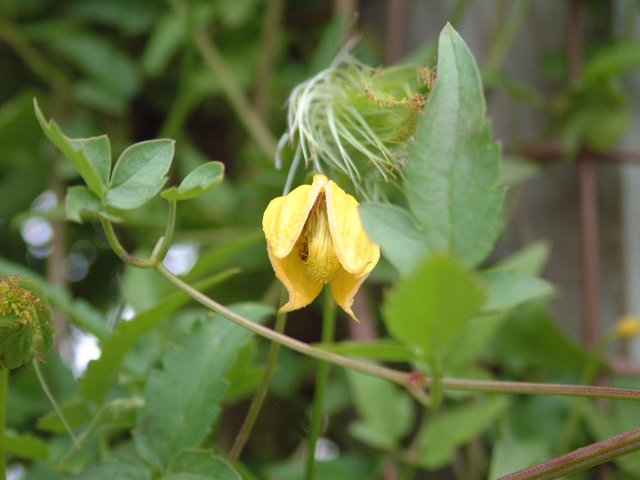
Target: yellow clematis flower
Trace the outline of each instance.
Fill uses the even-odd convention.
[[[379,247],[368,238],[360,219],[357,200],[324,175],[314,175],[313,184],[299,186],[287,195],[273,199],[266,208],[263,218],[263,228],[267,242],[268,255],[276,275],[288,290],[289,300],[280,310],[291,311],[304,307],[313,301],[327,283],[331,284],[332,295],[339,306],[357,321],[352,309],[353,299],[360,286],[377,264],[380,254]]]

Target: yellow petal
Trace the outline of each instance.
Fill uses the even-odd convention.
[[[321,175],[316,175],[312,185],[301,185],[285,196],[278,197],[272,200],[267,207],[263,216],[263,230],[272,255],[278,258],[283,258],[289,254],[299,237],[307,219],[320,192],[327,182],[327,178]]]
[[[269,258],[274,269],[276,276],[287,289],[289,294],[289,299],[287,303],[281,307],[281,311],[292,311],[304,307],[313,301],[318,295],[322,289],[323,285],[308,274],[306,266],[299,257],[296,249],[289,255],[283,258],[276,257],[268,246]]]
[[[337,304],[356,321],[359,322],[352,309],[352,306],[354,302],[354,297],[359,288],[366,278],[366,276],[358,277],[342,270],[331,283],[331,287],[332,295]]]
[[[359,204],[354,197],[348,194],[332,181],[328,181],[325,191],[326,197],[326,204],[330,230],[336,254],[342,266],[347,272],[357,276],[362,275],[365,270],[371,271],[379,259],[379,247],[370,240],[363,227],[358,209]]]

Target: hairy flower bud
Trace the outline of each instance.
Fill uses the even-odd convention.
[[[43,292],[36,282],[17,275],[12,275],[0,279],[0,368],[12,369],[16,368],[45,353],[51,348],[53,337],[52,314],[44,299]]]
[[[432,85],[432,71],[425,67],[411,66],[399,66],[375,69],[359,62],[344,51],[330,67],[296,87],[289,97],[288,130],[279,143],[278,162],[282,147],[288,142],[296,145],[296,156],[312,164],[315,171],[344,175],[352,181],[357,191],[367,199],[375,198],[377,185],[400,178],[408,157],[407,140],[414,133],[417,117],[425,105],[425,97]],[[293,169],[298,162],[294,160]]]

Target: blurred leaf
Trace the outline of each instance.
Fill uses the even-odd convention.
[[[141,456],[154,465],[164,467],[185,450],[198,447],[210,432],[211,427],[218,417],[220,406],[227,389],[226,377],[238,351],[252,335],[249,331],[219,316],[215,320],[198,324],[191,334],[184,338],[165,355],[162,372],[152,374],[145,389],[145,405],[138,413],[138,425],[134,433],[136,447]],[[271,309],[258,304],[239,304],[232,308],[237,313],[258,320],[271,313]]]
[[[587,351],[572,340],[551,319],[544,305],[537,303],[528,303],[515,310],[504,324],[494,339],[491,355],[497,362],[507,368],[517,371],[534,368],[539,368],[553,372],[581,372],[590,357]]]
[[[141,337],[155,327],[158,323],[191,299],[183,292],[176,292],[169,295],[153,307],[139,314],[131,320],[126,322],[121,322],[107,339],[101,342],[101,355],[99,359],[91,361],[88,366],[87,371],[81,381],[80,389],[84,397],[98,403],[102,402],[112,385],[113,380],[124,358],[136,344]],[[225,281],[235,272],[229,269],[199,283],[193,286],[201,291]]]
[[[401,362],[410,361],[416,357],[408,348],[394,340],[388,339],[379,339],[372,341],[365,342],[359,341],[345,341],[333,343],[317,343],[313,345],[324,350],[345,355],[387,361]]]
[[[405,171],[405,186],[409,208],[423,229],[428,251],[451,251],[472,267],[481,262],[491,250],[501,228],[499,221],[505,191],[498,187],[499,175],[500,148],[492,142],[490,129],[485,114],[485,104],[478,70],[472,55],[463,40],[451,26],[447,25],[440,34],[436,83],[429,96],[423,113],[418,116],[414,143],[410,147],[410,158]]]
[[[161,477],[160,480],[242,480],[240,474],[234,470],[232,466],[222,458],[213,456],[210,452],[203,451],[201,452],[186,452],[178,456],[172,463],[169,469],[171,473]]]
[[[94,413],[86,402],[80,399],[73,399],[60,405],[61,410],[70,427],[74,429],[88,423],[93,419]],[[56,410],[52,410],[44,416],[37,420],[37,428],[45,432],[58,433],[66,433],[66,429],[61,419]]]
[[[69,33],[65,35],[58,34],[48,42],[49,46],[65,57],[87,75],[88,79],[100,86],[108,93],[113,101],[121,108],[137,93],[141,86],[141,81],[135,62],[122,50],[104,36],[91,33]]]
[[[351,454],[341,454],[335,459],[317,462],[315,470],[315,479],[320,480],[376,480],[380,478],[380,473],[382,460],[375,457],[370,454],[365,456],[355,456]],[[263,469],[264,473],[260,478],[267,480],[299,480],[305,476],[305,463],[303,459],[298,457],[292,457],[292,459],[269,465]]]
[[[73,480],[151,480],[151,475],[141,464],[130,460],[118,459],[109,459],[98,463],[79,475],[73,476]]]
[[[453,340],[451,347],[446,353],[443,363],[445,369],[445,373],[452,372],[457,374],[460,369],[467,367],[470,363],[475,361],[485,353],[491,347],[491,343],[494,337],[506,319],[505,314],[483,314],[473,318],[461,334]]]
[[[482,310],[497,312],[504,311],[530,300],[537,299],[550,296],[554,291],[553,287],[546,281],[532,276],[519,274],[499,269],[492,269],[481,273],[482,277],[487,283],[489,295],[485,304]]]
[[[383,311],[386,324],[392,335],[409,346],[415,348],[417,353],[424,358],[437,358],[446,352],[451,345],[453,339],[462,333],[473,317],[477,314],[485,299],[485,287],[455,259],[447,257],[432,257],[423,262],[411,276],[401,282],[386,296]]]
[[[490,468],[489,479],[494,480],[500,478],[514,472],[542,462],[548,459],[550,455],[548,442],[544,439],[540,438],[522,438],[503,435],[498,438],[493,447]]]
[[[497,269],[509,271],[520,274],[527,275],[540,275],[548,260],[550,253],[550,246],[548,242],[544,241],[539,241],[531,244],[503,259],[502,259],[493,266],[493,269]]]
[[[599,81],[613,77],[619,77],[624,73],[640,66],[640,49],[637,42],[629,42],[610,45],[602,48],[587,61],[581,77],[581,87],[586,88]]]
[[[359,210],[365,229],[372,240],[380,246],[383,254],[400,273],[405,276],[411,273],[427,255],[427,248],[424,243],[424,235],[418,230],[410,216],[409,212],[397,206],[386,204],[365,203],[361,205]]]
[[[157,76],[164,72],[167,68],[172,58],[176,53],[178,49],[184,42],[187,37],[187,30],[184,21],[174,12],[165,15],[159,20],[155,24],[153,31],[149,39],[142,57],[142,65],[145,72],[151,76]]]
[[[33,117],[33,93],[29,91],[22,91],[2,104],[0,108],[0,146],[2,144],[4,156],[0,161],[0,165],[4,164],[7,160],[6,156],[7,152],[18,150],[22,150],[33,151],[39,147],[39,142],[32,141],[38,133],[38,124]]]
[[[213,188],[223,180],[224,174],[224,164],[213,161],[202,165],[198,167],[185,177],[178,187],[171,187],[165,190],[160,195],[167,200],[179,201],[194,198]]]
[[[37,100],[34,98],[34,110],[41,127],[47,137],[71,162],[82,177],[91,191],[100,198],[103,198],[106,190],[107,180],[111,162],[108,138],[104,136],[82,139],[72,139],[65,136],[60,129],[55,121],[51,120],[47,123],[39,107]]]
[[[525,158],[510,156],[505,158],[501,166],[499,185],[507,187],[511,186],[515,186],[533,178],[539,175],[542,169],[539,164]]]
[[[99,2],[88,2],[82,1],[70,3],[69,7],[72,14],[77,18],[84,21],[96,22],[121,29],[132,34],[142,33],[151,28],[156,18],[160,5],[146,0],[102,0]]]
[[[166,175],[170,167],[173,158],[175,141],[168,139],[161,139],[141,142],[130,146],[123,152],[116,163],[112,173],[108,191],[105,198],[106,205],[125,210],[137,208],[150,200],[161,190],[167,179]]]
[[[49,455],[49,449],[45,440],[29,434],[18,435],[8,430],[4,431],[5,449],[6,454],[15,457],[27,460],[46,460]]]
[[[350,424],[349,430],[352,435],[361,441],[376,448],[391,450],[397,447],[402,438],[408,434],[414,423],[415,413],[412,400],[406,392],[387,381],[357,372],[348,369],[347,375],[354,405],[358,414],[358,419]]]
[[[505,396],[485,398],[480,403],[471,403],[452,407],[438,413],[427,421],[426,427],[420,434],[419,439],[420,451],[418,461],[425,468],[433,470],[443,467],[453,461],[453,457],[456,449],[472,440],[492,425],[503,412],[508,405],[508,401]]]

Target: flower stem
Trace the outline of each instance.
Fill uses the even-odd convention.
[[[329,373],[330,363],[322,360],[318,365],[315,386],[315,391],[311,419],[307,451],[307,460],[305,476],[305,480],[313,480],[315,475],[315,455],[317,442],[322,430],[324,415],[324,399]],[[329,288],[325,286],[324,292],[323,311],[323,321],[321,338],[323,343],[332,342],[335,336],[336,310],[331,293]]]
[[[614,436],[578,449],[548,461],[503,477],[502,480],[544,480],[553,479],[577,472],[614,459],[626,454],[640,449],[640,427],[633,430]]]
[[[272,340],[267,358],[265,367],[261,381],[255,393],[239,432],[235,439],[229,454],[228,459],[230,463],[234,463],[239,459],[251,433],[262,407],[268,391],[269,384],[275,368],[279,351],[281,344]],[[287,312],[279,312],[276,317],[274,331],[281,334],[285,331]],[[280,304],[283,303],[286,292],[282,289]]]
[[[9,370],[5,368],[0,368],[0,480],[6,480],[6,457],[5,459],[6,451],[5,441],[6,419],[6,402],[8,390],[8,376]]]
[[[401,386],[414,396],[425,393],[420,387],[429,387],[432,383],[430,378],[423,375],[417,376],[415,372],[403,372],[372,363],[363,362],[310,345],[254,322],[232,311],[203,294],[168,271],[162,264],[154,266],[161,275],[196,301],[206,307],[262,337],[276,342],[299,353],[390,381]],[[493,380],[474,380],[443,377],[441,381],[443,390],[469,391],[493,393],[528,394],[547,394],[630,400],[640,401],[640,391],[623,388],[525,382],[517,382]],[[419,402],[424,403],[425,399],[420,397]]]

